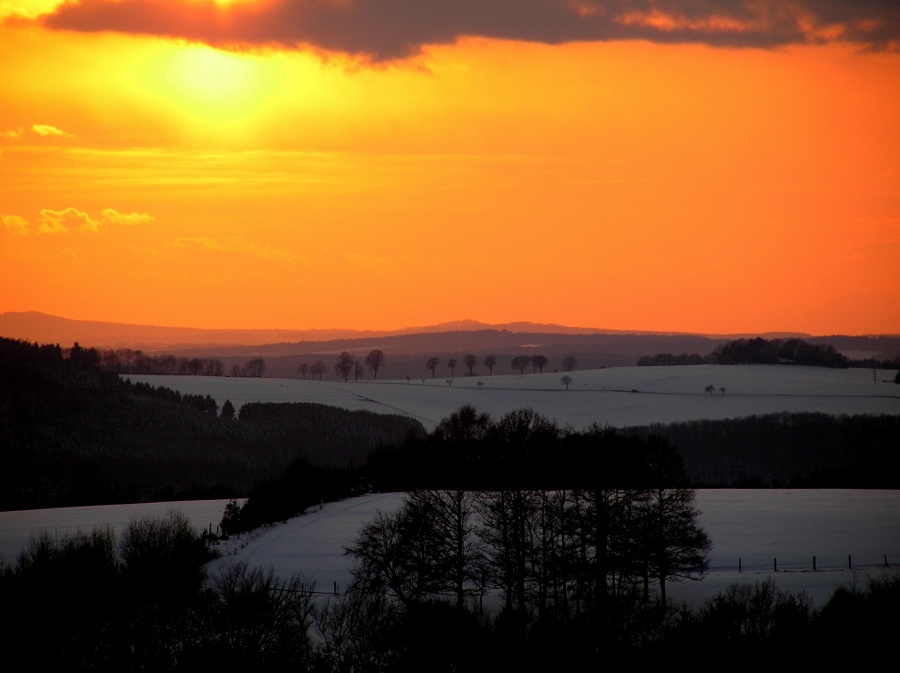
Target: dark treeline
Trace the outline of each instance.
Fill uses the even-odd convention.
[[[706,488],[900,488],[900,416],[835,416],[811,413],[786,413],[716,421],[697,421],[619,429],[594,425],[579,431],[563,429],[531,409],[519,409],[496,419],[465,405],[439,423],[434,432],[409,438],[405,443],[375,449],[358,469],[323,474],[301,460],[284,474],[255,488],[245,506],[246,514],[235,508],[223,525],[233,533],[294,516],[326,492],[405,492],[421,489],[473,491],[569,489],[675,487]],[[268,414],[278,407],[262,405]]]
[[[186,357],[169,354],[151,355],[138,350],[126,349],[102,350],[89,349],[91,356],[103,370],[122,375],[172,375],[195,376],[226,376],[225,364],[220,359],[204,357]],[[242,365],[234,363],[227,373],[233,377],[261,377],[266,369],[265,359],[256,357],[251,359]]]
[[[614,429],[593,425],[580,431],[562,429],[544,416],[528,408],[513,411],[496,420],[466,404],[443,421],[426,437],[413,439],[402,446],[380,449],[371,455],[365,467],[366,478],[380,491],[407,491],[419,488],[486,490],[549,488],[638,487],[660,475],[654,466],[659,461],[680,460],[669,444],[654,437],[623,436]]]
[[[404,492],[422,489],[444,489],[468,491],[676,487],[689,487],[680,455],[665,441],[657,438],[625,437],[611,429],[594,426],[580,432],[561,430],[556,424],[530,409],[515,410],[495,420],[467,405],[443,419],[434,432],[422,436],[410,435],[403,444],[377,448],[357,468],[326,471],[304,459],[297,460],[279,477],[256,486],[243,507],[233,502],[221,525],[227,533],[240,532],[300,514],[310,505],[329,499],[326,494],[345,494],[349,492]],[[269,413],[272,405],[260,405]]]
[[[189,358],[166,354],[152,355],[145,353],[140,350],[126,349],[98,351],[100,365],[105,370],[119,374],[166,375],[222,376],[226,373],[223,361],[212,358]]]
[[[832,415],[821,413],[790,413],[784,412],[732,419],[687,421],[621,429],[620,434],[627,437],[660,438],[672,445],[684,460],[686,474],[691,485],[696,488],[740,487],[745,488],[900,488],[900,415]]]
[[[43,346],[0,338],[0,510],[204,498],[246,497],[255,485],[277,478],[299,456],[323,467],[363,463],[370,452],[382,446],[402,443],[409,433],[425,435],[420,423],[402,416],[383,416],[311,404],[273,406],[269,421],[257,417],[246,422],[234,417],[233,405],[226,401],[221,414],[211,396],[185,395],[165,388],[133,383],[101,368],[97,351],[76,346],[64,353],[58,346]],[[304,422],[315,430],[303,432]]]
[[[705,355],[684,353],[679,355],[664,353],[639,358],[637,365],[643,366],[687,365],[706,364],[784,364],[814,366],[834,368],[861,367],[874,367],[893,369],[900,369],[900,357],[891,361],[881,362],[870,359],[862,360],[853,360],[838,352],[833,346],[826,344],[812,344],[798,338],[768,340],[758,337],[750,339],[739,339],[717,346],[712,353]]]

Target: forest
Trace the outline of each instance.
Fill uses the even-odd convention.
[[[170,389],[135,383],[102,369],[94,349],[72,348],[66,356],[59,347],[0,338],[0,506],[1,510],[190,499],[245,497],[255,485],[280,476],[301,455],[325,469],[334,466],[347,467],[363,463],[369,453],[381,447],[401,443],[410,435],[425,435],[420,423],[407,417],[355,412],[311,403],[269,408],[266,420],[249,404],[246,421],[227,413],[228,401],[221,411],[211,396],[183,395]]]

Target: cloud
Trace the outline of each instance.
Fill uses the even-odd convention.
[[[15,215],[5,216],[0,215],[0,224],[2,224],[4,230],[13,234],[24,235],[30,233],[30,225],[25,219]]]
[[[125,214],[111,208],[104,209],[99,218],[95,218],[85,212],[73,207],[69,207],[63,210],[41,209],[38,223],[36,227],[32,226],[26,219],[15,215],[0,216],[0,222],[4,231],[22,235],[34,233],[48,234],[69,232],[74,230],[81,231],[99,232],[103,225],[132,225],[149,223],[155,221],[154,217],[146,213],[135,213]]]
[[[176,37],[221,46],[313,48],[383,60],[404,58],[417,53],[425,45],[451,43],[462,37],[483,37],[547,43],[636,39],[664,42],[687,42],[713,45],[762,47],[843,41],[869,49],[900,49],[900,4],[893,0],[717,0],[607,0],[276,0],[220,6],[213,0],[77,0],[62,4],[38,20],[49,28],[89,32],[111,31]]]
[[[0,138],[17,139],[21,137],[22,133],[21,129],[16,130],[6,130],[0,131]]]
[[[155,218],[147,213],[139,213],[133,212],[129,214],[122,213],[112,208],[107,208],[102,211],[101,217],[105,223],[123,225],[128,225],[145,224],[154,222]]]
[[[71,137],[71,134],[65,132],[54,126],[43,124],[34,124],[31,128],[32,131],[37,134],[44,137],[52,136]]]
[[[174,240],[173,245],[180,248],[190,248],[216,252],[243,254],[267,260],[291,263],[303,262],[303,258],[291,252],[271,247],[267,245],[249,241],[240,237],[230,237],[220,240],[198,236],[196,237],[184,237]]]
[[[72,207],[59,211],[45,209],[41,210],[38,228],[38,233],[55,233],[64,232],[75,229],[97,232],[100,228],[101,222],[92,218],[88,214]]]

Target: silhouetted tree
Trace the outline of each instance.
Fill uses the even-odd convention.
[[[226,400],[222,407],[221,412],[221,417],[227,419],[235,419],[235,409],[233,405],[230,400]]]
[[[440,441],[454,446],[457,453],[462,449],[462,453],[466,453],[465,446],[482,441],[486,436],[491,427],[491,417],[487,414],[479,414],[471,404],[465,404],[445,418],[438,424],[434,431],[434,436]]]
[[[264,359],[260,358],[254,358],[247,362],[242,371],[244,376],[251,377],[261,377],[265,370],[266,365]]]
[[[565,371],[573,371],[577,365],[577,361],[575,357],[570,355],[564,358],[563,364]]]
[[[427,360],[426,364],[426,368],[431,371],[433,377],[435,376],[435,372],[436,368],[440,363],[440,359],[436,357],[432,357]]]
[[[322,381],[322,376],[327,369],[326,364],[321,360],[317,361],[317,362],[310,366],[310,372],[314,380],[318,376],[318,380]]]
[[[344,351],[338,356],[337,362],[335,363],[334,370],[337,375],[347,381],[350,374],[353,370],[354,366],[354,359],[348,352]]]
[[[547,365],[548,360],[545,356],[541,355],[534,355],[531,359],[531,363],[534,371],[535,368],[539,373],[542,373],[543,367]]]
[[[216,599],[215,610],[216,639],[214,652],[208,654],[212,660],[204,662],[214,668],[229,668],[235,663],[265,670],[272,666],[278,669],[291,668],[298,670],[306,669],[313,650],[309,632],[312,625],[314,584],[301,575],[295,574],[286,579],[277,577],[273,568],[251,567],[245,562],[226,561],[222,569],[212,580]],[[221,666],[214,666],[216,661],[221,662]]]
[[[644,559],[644,594],[646,600],[648,580],[652,577],[658,581],[661,607],[667,606],[666,581],[671,580],[694,579],[702,575],[708,564],[707,554],[711,547],[711,541],[697,522],[699,513],[694,506],[695,490],[682,486],[686,482],[683,459],[665,440],[649,438],[645,477],[651,485],[636,507],[639,535],[638,556]]]
[[[496,356],[492,355],[488,355],[484,358],[483,363],[489,370],[489,375],[492,375],[492,370],[496,364],[497,360]]]
[[[474,367],[478,364],[478,359],[476,355],[472,354],[468,354],[464,356],[464,363],[468,370],[469,376],[473,375],[474,371]]]
[[[520,374],[524,374],[524,368],[528,366],[531,361],[530,357],[523,355],[514,358],[511,364],[514,369],[518,369],[520,372]]]
[[[354,588],[367,593],[384,594],[407,607],[439,589],[438,573],[427,561],[435,556],[434,539],[424,527],[415,525],[408,514],[408,510],[405,506],[399,510],[391,513],[378,512],[373,520],[363,527],[353,544],[346,548],[345,555],[353,557]]]
[[[572,378],[570,376],[566,375],[561,378],[561,382],[566,386],[566,390],[568,390],[569,386],[572,382]]]
[[[379,349],[372,350],[366,357],[365,362],[366,366],[373,371],[374,378],[377,378],[378,369],[382,366],[385,360],[385,354]]]
[[[428,573],[432,578],[437,590],[452,592],[455,596],[458,610],[463,610],[465,606],[465,595],[476,587],[481,577],[477,563],[480,556],[477,545],[475,517],[476,509],[476,496],[473,492],[458,490],[422,490],[410,492],[405,513],[411,526],[420,531],[426,541],[425,548],[433,556],[424,559],[430,566]]]
[[[301,373],[302,377],[305,381],[307,373],[309,369],[309,364],[305,363],[303,363],[298,366],[297,370]]]
[[[454,358],[450,358],[447,363],[447,365],[451,372],[451,376],[455,375],[454,374],[455,368],[458,364],[458,361]]]

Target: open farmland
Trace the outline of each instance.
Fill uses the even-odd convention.
[[[561,381],[564,373],[452,377],[438,374],[435,378],[402,380],[319,381],[279,378],[246,378],[131,375],[127,378],[192,394],[211,395],[220,406],[228,399],[238,409],[247,402],[314,402],[353,410],[364,409],[376,412],[407,415],[420,421],[428,431],[460,406],[468,404],[497,418],[514,409],[529,407],[564,426],[581,429],[595,422],[612,428],[706,419],[723,419],[782,412],[816,412],[830,414],[900,414],[900,386],[893,383],[893,370],[848,369],[768,365],[700,365],[660,367],[622,367],[567,372],[572,380],[568,389]],[[713,394],[706,392],[707,386],[714,386]]]

